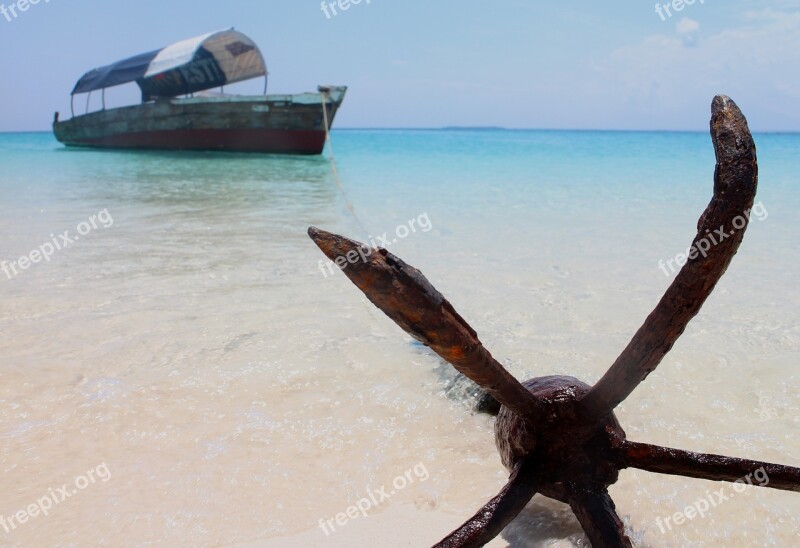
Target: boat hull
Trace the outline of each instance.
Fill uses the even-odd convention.
[[[323,151],[326,137],[322,102],[326,98],[329,126],[332,124],[346,92],[345,87],[333,87],[326,94],[318,93],[240,97],[211,97],[162,100],[145,104],[90,113],[61,122],[54,122],[53,131],[59,141],[68,146],[122,149],[223,151],[316,155]]]

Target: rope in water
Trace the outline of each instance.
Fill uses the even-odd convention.
[[[354,207],[344,187],[341,182],[336,165],[334,152],[331,137],[329,120],[327,108],[327,101],[329,97],[328,91],[324,91],[322,101],[323,117],[326,135],[326,140],[330,154],[329,159],[335,182],[344,199],[346,207],[363,232],[365,236],[369,237],[370,233],[366,228],[364,224],[357,215]]]
[[[371,238],[371,234],[362,222],[358,217],[346,191],[343,186],[339,177],[335,161],[335,157],[331,139],[327,108],[327,101],[329,94],[325,91],[322,98],[323,116],[327,142],[330,154],[329,159],[336,184],[344,199],[347,208],[369,242]],[[368,315],[373,321],[377,319],[371,306],[366,303],[362,303],[366,308]]]

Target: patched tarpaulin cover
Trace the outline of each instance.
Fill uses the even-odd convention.
[[[86,73],[78,82],[72,92],[73,95],[83,93],[136,81],[142,91],[143,101],[158,97],[172,97],[213,88],[266,75],[267,69],[261,52],[253,41],[241,33],[231,29],[201,36],[180,42],[159,50],[138,55]]]

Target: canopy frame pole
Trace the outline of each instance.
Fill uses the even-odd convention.
[[[263,94],[266,96],[267,95],[268,83],[268,74],[265,74],[264,79],[265,80],[264,85],[264,90]]]
[[[102,91],[102,110],[105,111],[106,109],[105,94],[106,88],[103,88]]]
[[[90,102],[91,94],[92,92],[90,91],[87,95],[86,105],[85,114],[88,114],[89,112]]]
[[[74,99],[75,95],[73,94],[71,94],[71,117],[73,118],[75,117],[74,108]]]

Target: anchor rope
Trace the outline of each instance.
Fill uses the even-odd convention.
[[[322,106],[323,108],[323,116],[328,147],[330,153],[329,160],[336,184],[343,197],[347,208],[367,239],[368,243],[371,238],[371,233],[366,228],[364,224],[359,218],[351,201],[339,177],[330,133],[330,126],[328,118],[327,106],[328,92],[323,92]],[[366,303],[361,304],[366,307],[367,314],[372,322],[375,323],[377,319],[371,306]]]
[[[334,178],[337,186],[345,202],[346,207],[364,234],[368,239],[370,236],[370,232],[358,216],[346,190],[341,181],[336,164],[333,146],[331,136],[327,105],[327,101],[329,94],[326,90],[323,94],[322,107],[325,130],[329,153],[329,160]]]

